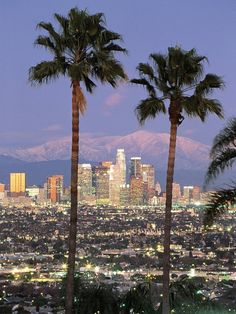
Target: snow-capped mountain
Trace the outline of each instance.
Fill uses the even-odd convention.
[[[80,155],[82,159],[97,162],[104,160],[114,160],[115,158],[117,148],[124,148],[127,159],[133,156],[141,156],[143,161],[143,162],[152,163],[161,168],[165,167],[167,159],[169,140],[169,135],[165,133],[155,133],[141,130],[122,136],[103,136],[94,134],[86,133],[81,134],[80,143]],[[0,155],[6,155],[26,161],[66,160],[70,158],[71,137],[64,138],[48,142],[44,144],[28,148],[8,149],[0,149]],[[178,137],[177,141],[176,160],[176,169],[198,169],[205,168],[208,162],[209,146],[185,137]]]

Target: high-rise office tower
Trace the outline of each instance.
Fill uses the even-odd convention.
[[[24,173],[10,173],[10,192],[11,196],[16,196],[25,195],[26,187],[26,174]]]
[[[130,164],[130,180],[132,176],[136,177],[140,177],[142,176],[141,169],[141,157],[131,157]]]
[[[200,186],[194,186],[192,192],[192,198],[194,201],[198,201],[200,200],[201,188]]]
[[[52,175],[47,178],[47,198],[49,201],[50,199],[52,203],[60,202],[62,197],[63,191],[63,175]]]
[[[185,199],[186,199],[189,203],[190,199],[192,199],[193,186],[184,186],[183,189],[183,195]]]
[[[181,189],[180,184],[179,184],[175,182],[173,182],[172,185],[172,197],[174,201],[178,201],[181,196]]]
[[[118,165],[119,171],[119,178],[121,186],[126,184],[126,162],[124,149],[117,149],[116,162],[117,167]]]
[[[130,180],[130,200],[132,205],[143,205],[144,197],[144,186],[143,181],[141,176],[137,177],[136,176],[132,176]]]
[[[108,204],[109,202],[109,186],[110,170],[111,164],[106,162],[105,164],[104,162],[100,165],[95,167],[95,179],[96,193],[96,197],[97,203],[102,204]]]
[[[144,187],[145,199],[149,200],[151,198],[155,195],[155,169],[153,165],[149,164],[142,164],[141,167],[143,181],[144,183]]]
[[[129,205],[130,203],[130,187],[127,183],[127,185],[124,185],[120,186],[120,205],[125,206]]]
[[[160,195],[161,191],[161,186],[159,182],[156,182],[155,187],[155,191],[156,195]]]
[[[81,201],[88,199],[88,197],[92,195],[92,169],[91,164],[78,164],[78,200],[82,200]]]
[[[118,165],[116,163],[115,165],[111,165],[109,174],[109,200],[112,205],[119,205],[120,201],[120,179],[121,181],[120,174],[120,169]]]
[[[117,149],[116,162],[116,164],[111,166],[110,168],[109,189],[109,195],[110,203],[114,205],[119,205],[120,203],[120,190],[121,186],[125,186],[126,182],[126,166],[124,149]]]
[[[153,165],[149,164],[143,164],[141,165],[143,181],[148,183],[148,188],[150,189],[154,189],[155,187],[155,169]]]

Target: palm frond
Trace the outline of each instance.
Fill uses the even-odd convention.
[[[140,76],[145,78],[146,76],[151,82],[153,81],[155,77],[154,76],[154,72],[151,66],[147,63],[139,63],[138,67],[137,65],[137,69],[139,72]]]
[[[59,62],[55,60],[56,61],[43,61],[35,66],[31,67],[29,70],[29,81],[32,83],[40,84],[44,83],[48,83],[49,81],[57,79],[60,75],[65,75],[66,71],[66,65],[64,69],[63,67],[63,63]]]
[[[153,119],[160,113],[166,113],[166,108],[163,100],[158,98],[152,97],[153,98],[149,98],[142,100],[141,100],[140,104],[136,107],[135,111],[139,122],[142,126],[146,120],[149,119]]]
[[[119,45],[118,44],[110,43],[107,45],[103,47],[105,48],[102,48],[106,51],[111,52],[122,52],[127,53],[127,50]]]
[[[230,148],[225,149],[220,152],[218,152],[218,155],[213,158],[208,168],[207,172],[205,176],[205,185],[206,185],[211,181],[215,179],[219,174],[224,172],[227,169],[231,167],[235,161],[236,155],[236,148],[232,148],[228,147]]]
[[[224,127],[214,139],[210,154],[210,157],[213,158],[220,152],[226,148],[229,147],[235,147],[236,135],[236,118],[231,118],[227,123],[226,127]]]
[[[191,49],[190,51],[186,51],[178,47],[169,47],[168,50],[168,78],[170,85],[179,87],[188,86],[196,83],[201,76],[203,72],[203,63],[204,57],[198,56],[195,49]]]
[[[223,79],[214,74],[207,74],[203,80],[198,83],[196,87],[195,92],[196,95],[205,96],[211,93],[212,93],[213,89],[218,89],[223,87],[224,85]]]
[[[98,79],[103,83],[109,83],[111,86],[116,87],[119,82],[123,80],[127,80],[127,77],[122,66],[120,62],[112,56],[108,54],[103,51],[102,52],[100,51],[93,55],[91,63],[93,64],[92,73],[92,75]]]
[[[54,16],[56,20],[57,20],[63,31],[64,36],[66,36],[68,33],[69,24],[69,20],[65,17],[59,14],[55,13]]]
[[[146,89],[148,93],[151,97],[156,97],[156,94],[155,87],[151,84],[144,78],[139,78],[141,79],[131,79],[130,82],[136,84],[141,85],[146,88]]]
[[[157,53],[152,53],[149,58],[153,61],[155,67],[157,72],[159,72],[160,76],[160,78],[166,82],[167,82],[168,77],[167,79],[166,65],[167,67],[166,59],[166,55],[161,54]]]
[[[193,96],[183,97],[181,101],[181,106],[185,113],[190,117],[198,117],[204,122],[207,116],[211,113],[215,114],[217,116],[222,119],[223,117],[223,108],[219,101],[215,99],[211,99],[199,96],[200,95],[191,95]]]
[[[94,89],[96,86],[96,84],[88,77],[90,76],[84,75],[82,79],[84,83],[86,90],[90,93],[92,93]]]
[[[40,22],[39,24],[38,22],[37,28],[43,29],[44,30],[48,32],[51,37],[52,38],[56,41],[60,40],[60,34],[56,32],[52,24],[50,23]]]
[[[229,188],[220,190],[211,194],[210,198],[205,210],[203,222],[206,228],[212,225],[215,219],[222,215],[224,213],[229,209],[230,205],[234,205],[236,201],[236,186],[232,186]]]

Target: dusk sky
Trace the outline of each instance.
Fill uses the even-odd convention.
[[[136,67],[139,62],[146,62],[150,53],[155,52],[165,52],[169,46],[180,45],[184,49],[196,48],[198,53],[208,57],[210,63],[206,65],[206,72],[215,73],[223,77],[226,85],[224,90],[213,95],[221,101],[224,108],[226,119],[232,116],[236,116],[236,38],[235,34],[236,26],[236,0],[177,0],[149,0],[145,1],[131,0],[76,1],[68,0],[8,0],[0,2],[0,38],[1,42],[0,63],[0,147],[31,146],[54,139],[70,135],[71,125],[71,94],[70,83],[68,79],[60,79],[52,83],[38,87],[32,87],[28,81],[28,68],[43,60],[48,60],[52,57],[40,47],[34,47],[34,41],[41,32],[35,28],[40,21],[53,22],[53,13],[60,13],[66,15],[70,8],[77,6],[82,9],[87,8],[90,13],[104,12],[108,28],[123,35],[124,41],[123,46],[127,48],[129,52],[128,56],[119,57],[124,65],[129,78],[137,77]],[[109,87],[99,85],[93,95],[87,95],[88,105],[87,115],[81,119],[81,132],[123,135],[141,129],[134,114],[135,107],[145,94],[142,88],[126,84],[115,90]],[[204,125],[196,119],[185,120],[179,129],[179,135],[186,136],[204,143],[211,144],[213,138],[225,123],[211,116]],[[147,122],[142,129],[158,132],[168,132],[169,125],[167,116],[162,115],[155,120]]]

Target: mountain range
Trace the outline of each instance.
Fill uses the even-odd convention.
[[[169,134],[163,133],[157,133],[146,131],[137,131],[126,135],[110,135],[110,136],[87,133],[82,133],[80,140],[80,163],[88,162],[94,164],[104,160],[110,160],[115,161],[116,149],[121,148],[125,149],[127,165],[131,156],[141,156],[143,163],[153,163],[156,169],[156,178],[164,185],[167,160],[169,145]],[[71,137],[65,137],[60,139],[47,142],[43,144],[25,148],[0,148],[0,181],[9,182],[9,172],[19,171],[23,171],[27,173],[27,184],[43,184],[47,176],[53,174],[63,174],[65,177],[65,183],[69,185],[70,167],[70,157]],[[178,136],[177,140],[175,180],[183,184],[202,184],[205,171],[208,164],[209,146],[185,137]]]
[[[147,131],[138,131],[122,136],[108,136],[86,133],[82,133],[80,141],[80,155],[83,160],[90,160],[97,162],[104,160],[115,160],[116,149],[120,148],[124,148],[127,159],[133,156],[138,156],[142,157],[143,162],[152,163],[158,165],[158,168],[163,168],[166,166],[169,144],[169,135],[165,133],[155,133]],[[39,145],[27,148],[17,148],[13,149],[5,148],[0,148],[0,155],[9,156],[28,162],[58,160],[66,160],[70,159],[71,137],[66,137],[64,138],[52,141]],[[208,162],[209,146],[185,137],[178,137],[177,141],[176,160],[176,169],[196,169],[194,170],[205,168]]]

